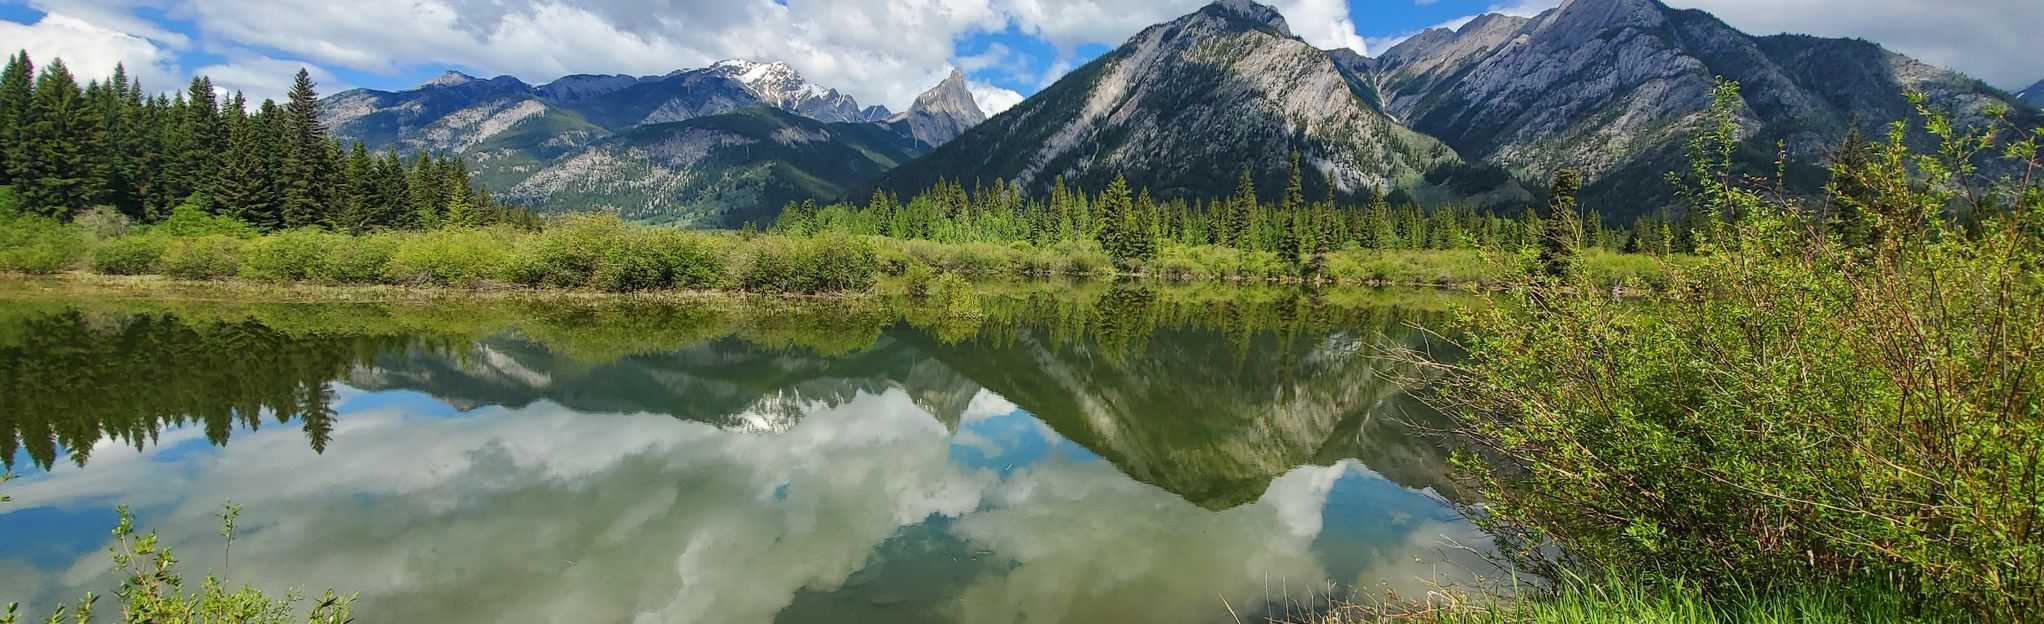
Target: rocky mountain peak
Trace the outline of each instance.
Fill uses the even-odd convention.
[[[458,71],[450,70],[422,84],[422,87],[445,86],[454,86],[474,82],[478,79]]]
[[[1287,37],[1293,36],[1284,17],[1275,8],[1249,0],[1217,0],[1195,15],[1214,15],[1245,20],[1265,26],[1277,31]]]
[[[950,74],[935,87],[918,96],[910,110],[935,114],[951,115],[970,124],[976,124],[985,120],[986,116],[976,103],[961,70],[954,67]]]

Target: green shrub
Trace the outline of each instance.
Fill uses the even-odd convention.
[[[92,270],[98,273],[112,275],[138,275],[154,273],[160,269],[159,264],[164,256],[169,242],[165,237],[145,234],[125,236],[104,241],[91,251],[89,263]]]
[[[126,235],[132,228],[132,220],[112,207],[103,205],[94,207],[79,214],[73,218],[73,223],[88,231],[97,240],[107,240]]]
[[[1087,277],[1112,275],[1115,269],[1112,258],[1095,242],[1087,241],[1080,243],[1065,243],[1056,247],[1055,251],[1059,256],[1056,274],[1075,277]]]
[[[255,237],[258,233],[252,226],[233,217],[209,214],[202,197],[195,195],[174,207],[169,217],[149,229],[154,233],[183,237],[218,235],[244,239]]]
[[[502,278],[507,263],[513,256],[513,239],[507,232],[490,229],[443,229],[414,234],[397,236],[396,248],[391,255],[385,277],[388,282],[401,285],[431,285],[476,287]]]
[[[16,217],[0,223],[0,270],[47,274],[68,270],[83,260],[90,246],[90,235],[82,228],[45,217],[28,215]]]
[[[383,282],[389,274],[391,262],[399,246],[400,236],[391,234],[369,234],[339,240],[342,244],[326,246],[323,262],[318,265],[312,275],[313,279],[327,284],[369,284]]]
[[[230,278],[237,275],[241,266],[241,253],[244,243],[241,239],[230,236],[216,235],[172,239],[164,252],[160,265],[165,275],[182,279],[201,280]]]
[[[1479,487],[1484,505],[1477,519],[1491,529],[1503,552],[1528,556],[1534,569],[1603,568],[1638,578],[1662,576],[1694,580],[1713,592],[1791,590],[1815,579],[1878,582],[1926,603],[1959,605],[1984,622],[2044,622],[2044,365],[2044,222],[2044,190],[2005,180],[1973,180],[1970,153],[1954,147],[1931,156],[1911,154],[1900,128],[1880,155],[1833,173],[1864,191],[1849,198],[1880,231],[1849,245],[1805,220],[1802,205],[1773,203],[1771,195],[1718,185],[1695,196],[1747,215],[1710,244],[1710,254],[1673,278],[1677,287],[1634,298],[1614,297],[1577,274],[1538,280],[1463,319],[1465,359],[1451,367],[1438,397],[1463,422],[1461,437],[1483,451],[1456,462]],[[2039,166],[2034,138],[1986,150],[2016,156],[1999,170],[2025,171]],[[1956,200],[1979,216],[1975,231],[1946,225],[1945,210]],[[1928,128],[1950,145],[1993,145],[1986,138],[1959,138],[1933,113]]]
[[[736,274],[737,284],[741,289],[757,292],[814,293],[861,291],[869,288],[881,265],[873,245],[868,240],[835,233],[829,233],[812,238],[794,239],[779,237],[761,237],[749,241],[742,253]]]
[[[705,290],[717,288],[723,283],[725,267],[723,252],[718,244],[709,236],[669,229],[636,228],[627,232],[601,258],[592,279],[594,287],[613,292],[643,291],[675,288]]]
[[[599,267],[607,258],[617,257],[613,249],[632,237],[632,228],[611,212],[572,215],[539,234],[527,237],[509,266],[508,280],[521,285],[566,288],[592,286]]]
[[[242,255],[243,266],[240,276],[245,278],[273,282],[293,282],[312,281],[325,272],[328,259],[333,250],[349,246],[354,242],[351,237],[315,229],[297,229],[251,239],[244,247]]]
[[[951,319],[969,319],[981,317],[982,310],[978,295],[970,282],[957,274],[945,274],[933,279],[927,290],[929,302],[942,311],[944,316]]]

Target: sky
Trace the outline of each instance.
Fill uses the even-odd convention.
[[[662,74],[730,58],[788,62],[812,81],[899,111],[956,67],[965,71],[976,98],[990,113],[1005,109],[1147,27],[1195,10],[1206,0],[355,0],[0,0],[0,48],[27,50],[38,63],[60,57],[81,77],[105,76],[120,62],[154,91],[180,88],[194,74],[208,75],[221,89],[245,91],[252,100],[281,97],[297,67],[307,67],[326,94],[353,87],[409,89],[449,69],[484,77],[508,74],[537,85],[573,73]],[[2005,89],[2019,90],[2044,77],[2037,33],[2044,32],[2044,3],[2027,0],[1664,0],[1673,7],[1708,9],[1736,27],[1756,35],[1789,32],[1868,39],[1934,64],[1952,67]],[[1324,49],[1347,48],[1373,55],[1426,28],[1458,25],[1485,11],[1532,16],[1562,0],[1273,0],[1298,36]]]

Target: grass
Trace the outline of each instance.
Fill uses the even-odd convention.
[[[1390,601],[1392,606],[1339,605],[1309,616],[1276,620],[1290,624],[1758,624],[1920,624],[1975,621],[1960,614],[1920,610],[1901,592],[1876,586],[1812,585],[1787,593],[1734,592],[1723,598],[1711,598],[1692,584],[1678,582],[1654,584],[1632,581],[1613,575],[1597,581],[1565,584],[1555,589],[1518,598],[1469,598],[1453,591],[1436,592],[1424,603]]]

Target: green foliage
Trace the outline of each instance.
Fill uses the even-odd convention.
[[[241,277],[270,282],[315,281],[325,275],[330,256],[353,242],[351,238],[312,228],[302,228],[251,239],[243,249]]]
[[[89,261],[90,268],[97,273],[112,275],[139,275],[153,273],[161,269],[159,264],[166,252],[170,242],[166,237],[150,234],[139,234],[120,237],[105,241],[93,248]]]
[[[474,287],[502,279],[507,265],[514,255],[511,238],[507,233],[493,229],[444,229],[399,236],[385,275],[387,282],[399,285],[428,285]]]
[[[194,237],[216,235],[247,239],[257,235],[256,229],[245,222],[229,216],[211,214],[203,196],[193,195],[173,208],[168,218],[150,228],[151,232],[180,237]]]
[[[745,291],[772,293],[823,293],[863,291],[870,287],[879,268],[878,256],[871,241],[838,234],[832,234],[814,238],[802,239],[771,237],[755,239],[743,248],[735,262],[736,286]]]
[[[613,213],[590,213],[570,216],[539,234],[525,238],[508,272],[508,280],[521,285],[572,288],[588,285],[613,248],[626,240],[628,226]]]
[[[1849,246],[1799,207],[1736,185],[1713,187],[1719,205],[1756,207],[1709,240],[1713,253],[1640,300],[1619,299],[1577,282],[1534,288],[1466,316],[1466,360],[1453,366],[1440,397],[1464,416],[1464,432],[1481,452],[1460,462],[1487,501],[1476,518],[1497,533],[1504,550],[1552,578],[1563,568],[1608,568],[1636,578],[1685,578],[1720,597],[1732,588],[1787,591],[1814,579],[1863,580],[1904,595],[1913,605],[1954,606],[1986,621],[2036,621],[2044,613],[2044,443],[2044,368],[2028,365],[2044,347],[2044,190],[2028,181],[1984,178],[1973,163],[1998,155],[2019,171],[2037,167],[2037,132],[1960,132],[1934,111],[1922,110],[1927,128],[1943,145],[1937,153],[1910,153],[1900,129],[1856,177],[1881,233]],[[1979,216],[1976,231],[1946,223],[1953,204]]]
[[[214,234],[201,236],[171,239],[165,250],[160,263],[163,274],[181,279],[204,280],[232,278],[239,273],[241,265],[241,255],[246,241],[230,236]]]
[[[284,624],[295,620],[299,596],[269,597],[259,590],[246,586],[230,592],[219,578],[207,576],[196,593],[188,589],[175,569],[176,559],[155,533],[139,534],[126,507],[117,508],[118,523],[114,530],[111,557],[123,581],[114,594],[119,606],[118,617],[125,622],[159,624]],[[309,624],[344,624],[351,621],[349,605],[355,596],[343,596],[329,590],[306,610],[303,621]],[[88,624],[94,620],[97,595],[89,593],[75,606],[59,607],[47,621]],[[240,508],[229,506],[223,517],[222,533],[231,545],[234,522]],[[0,623],[12,624],[17,618],[16,606],[10,604]]]
[[[676,289],[709,290],[723,287],[726,277],[726,256],[719,242],[709,236],[669,229],[634,228],[621,236],[604,254],[593,277],[593,286],[603,290],[618,292]]]
[[[15,271],[27,273],[54,273],[70,269],[84,259],[90,244],[90,234],[80,227],[64,223],[56,219],[31,215],[0,222],[0,271]]]

